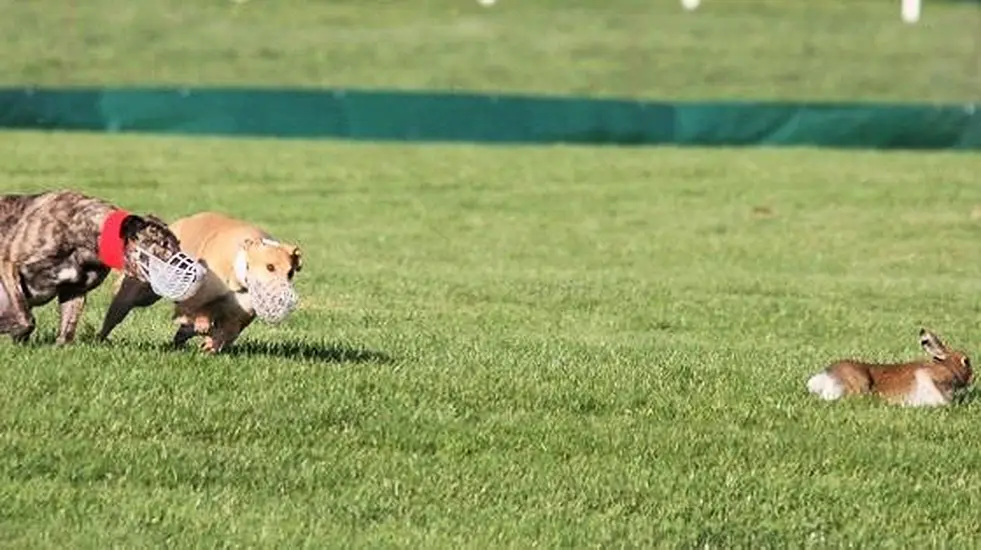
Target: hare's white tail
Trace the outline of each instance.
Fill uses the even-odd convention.
[[[808,380],[807,385],[810,392],[825,400],[837,400],[844,396],[845,390],[844,386],[835,378],[827,372],[821,372],[814,375]]]

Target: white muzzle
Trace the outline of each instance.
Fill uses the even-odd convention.
[[[144,249],[138,249],[142,256],[139,266],[155,293],[172,301],[178,302],[188,299],[199,289],[207,270],[199,262],[182,252],[175,253],[168,261],[162,260]]]
[[[266,322],[275,324],[284,320],[298,305],[299,297],[290,281],[285,279],[275,279],[269,282],[249,281],[247,286],[253,309],[255,310],[257,316]]]

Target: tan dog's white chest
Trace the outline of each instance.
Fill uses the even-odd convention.
[[[249,315],[255,315],[255,311],[252,296],[250,292],[250,279],[255,274],[250,274],[250,270],[258,267],[251,264],[258,261],[255,256],[250,256],[249,249],[239,248],[235,254],[232,264],[234,281],[230,282],[229,287],[233,290],[235,301],[242,310]],[[275,249],[283,247],[282,243],[274,239],[266,237],[259,240],[259,246]],[[284,273],[287,268],[281,267],[280,273]],[[271,263],[269,269],[273,269]]]
[[[240,288],[247,288],[248,272],[248,258],[247,253],[244,249],[239,249],[236,254],[233,264],[233,269],[236,282]]]
[[[233,294],[237,304],[241,310],[249,315],[254,315],[254,309],[252,303],[252,298],[248,292],[237,292]]]
[[[930,407],[947,405],[950,401],[950,397],[941,392],[931,378],[929,372],[923,368],[915,372],[913,385],[906,397],[904,404],[907,406],[919,407],[923,406]]]

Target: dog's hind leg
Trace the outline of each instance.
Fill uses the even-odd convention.
[[[19,280],[10,263],[0,264],[0,334],[9,334],[15,343],[23,343],[27,341],[35,328],[35,321],[20,286]]]
[[[114,296],[103,321],[102,327],[97,336],[97,340],[106,340],[113,329],[125,319],[130,311],[135,308],[149,307],[161,299],[159,295],[155,294],[149,284],[132,277],[124,276],[117,292]]]

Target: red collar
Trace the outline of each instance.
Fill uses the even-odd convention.
[[[104,222],[100,233],[98,245],[98,251],[99,259],[105,264],[111,268],[116,269],[123,269],[125,261],[125,242],[121,235],[121,227],[124,220],[131,214],[124,210],[114,210],[108,216]]]

